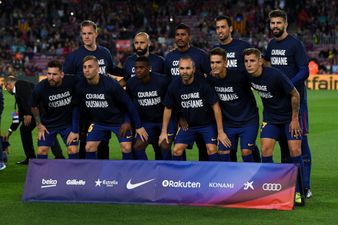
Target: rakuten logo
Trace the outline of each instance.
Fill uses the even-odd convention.
[[[199,182],[193,182],[189,181],[185,182],[178,180],[179,181],[169,180],[163,180],[162,182],[162,186],[168,188],[191,188],[196,189],[194,188],[199,188],[201,187],[201,183]]]
[[[57,184],[57,180],[49,179],[42,179],[41,183],[41,185],[42,183],[41,188],[46,188],[55,187]]]
[[[71,186],[84,186],[86,183],[87,182],[83,180],[71,179],[73,180],[68,180],[66,181],[66,185]]]

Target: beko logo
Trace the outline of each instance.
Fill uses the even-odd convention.
[[[262,185],[262,189],[265,191],[280,191],[282,189],[282,185],[279,183],[265,183]]]
[[[201,183],[199,182],[193,182],[189,181],[185,182],[178,180],[179,181],[169,180],[164,180],[162,181],[162,185],[163,187],[174,188],[199,188],[201,187]]]
[[[57,180],[49,179],[42,179],[41,183],[41,185],[42,183],[41,188],[46,188],[55,187],[57,184]]]
[[[66,183],[66,185],[71,186],[84,186],[86,183],[87,182],[83,180],[71,179],[72,180],[67,180]]]

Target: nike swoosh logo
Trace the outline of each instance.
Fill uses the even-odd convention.
[[[126,187],[128,190],[131,190],[143,185],[148,183],[154,180],[156,179],[145,180],[147,181],[140,182],[133,184],[131,183],[131,179],[130,179],[127,184]]]

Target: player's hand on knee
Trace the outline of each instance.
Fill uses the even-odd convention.
[[[225,132],[219,132],[218,134],[218,138],[217,138],[219,142],[220,142],[226,147],[231,147],[231,142],[229,138],[228,137]]]
[[[140,137],[143,142],[146,142],[148,139],[148,134],[144,128],[145,127],[140,127],[142,128],[136,129],[136,132]]]
[[[79,140],[79,134],[77,133],[70,132],[70,133],[67,138],[67,144],[69,145],[73,142],[75,142]]]
[[[45,140],[45,133],[49,134],[49,132],[44,125],[40,123],[40,125],[39,123],[37,127],[38,129],[38,139],[41,140]]]
[[[165,143],[169,144],[169,139],[167,133],[168,132],[161,132],[161,133],[159,137],[158,145],[161,146],[162,142],[165,141]]]

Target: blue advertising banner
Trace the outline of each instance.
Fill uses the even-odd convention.
[[[297,168],[294,164],[230,163],[218,162],[195,162],[189,161],[185,162],[173,161],[138,161],[126,160],[122,161],[96,160],[50,160],[32,159],[29,165],[23,196],[23,201],[72,202],[131,203],[154,204],[169,204],[249,208],[291,210],[293,207]]]

